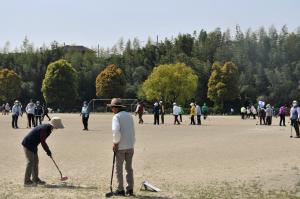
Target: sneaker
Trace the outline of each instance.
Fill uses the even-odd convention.
[[[24,183],[24,187],[34,187],[38,185],[34,182],[30,180],[25,182]]]
[[[125,191],[124,190],[118,191],[120,190],[116,190],[114,193],[115,196],[125,196]]]
[[[46,182],[39,179],[33,183],[36,183],[38,185],[45,185],[46,183]]]
[[[133,196],[134,196],[133,190],[127,190],[126,193],[126,195]]]

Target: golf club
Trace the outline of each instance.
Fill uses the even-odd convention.
[[[115,157],[116,155],[114,151],[113,156],[113,160],[112,171],[111,175],[110,188],[110,192],[108,193],[106,193],[106,197],[112,197],[113,195],[112,185],[113,181],[114,166],[115,164]]]
[[[68,180],[68,177],[67,176],[63,176],[61,171],[60,170],[58,166],[52,157],[49,158],[51,158],[53,162],[60,174],[61,178],[61,179],[59,180],[64,181]]]

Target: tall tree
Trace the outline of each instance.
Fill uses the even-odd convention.
[[[12,70],[7,69],[4,69],[0,70],[0,101],[3,101],[7,102],[12,101],[19,97],[21,90],[21,79],[19,75]]]
[[[78,96],[77,73],[70,63],[65,60],[61,59],[52,63],[48,65],[46,73],[42,85],[42,92],[45,100],[48,105],[57,108],[69,109],[73,107],[76,102]]]
[[[209,79],[208,86],[208,98],[216,103],[215,105],[219,105],[222,112],[223,110],[225,101],[231,101],[239,97],[239,75],[237,66],[233,63],[231,62],[227,62],[222,66],[218,63],[213,64],[211,75]]]
[[[140,95],[148,100],[158,100],[162,99],[164,101],[168,103],[175,102],[183,104],[188,100],[195,97],[195,92],[197,88],[197,84],[198,78],[194,71],[188,66],[182,63],[178,63],[176,64],[168,64],[160,65],[154,68],[152,72],[149,76],[147,80],[143,83]]]
[[[121,69],[114,65],[108,65],[104,70],[100,72],[96,79],[96,96],[100,98],[108,98],[119,97],[123,97],[124,93],[125,93],[126,83],[125,77],[123,72]]]

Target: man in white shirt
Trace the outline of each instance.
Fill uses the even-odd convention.
[[[125,169],[127,173],[126,178],[127,181],[126,194],[132,196],[133,194],[134,179],[133,175],[132,160],[134,152],[135,136],[135,132],[133,119],[131,114],[123,110],[124,106],[123,106],[120,98],[113,98],[108,106],[111,107],[112,111],[114,115],[112,119],[113,146],[113,150],[115,154],[116,158],[116,172],[118,184],[117,190],[115,191],[114,195],[125,196],[125,193],[123,183],[123,165],[125,160]]]
[[[173,108],[174,122],[174,126],[177,122],[178,126],[180,123],[178,119],[178,115],[179,115],[181,111],[180,106],[179,108],[175,102],[173,104]]]

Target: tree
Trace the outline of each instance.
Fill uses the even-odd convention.
[[[222,112],[223,110],[225,101],[231,101],[239,97],[239,75],[237,66],[233,63],[231,62],[227,62],[222,66],[218,63],[214,63],[212,67],[212,70],[211,75],[209,79],[208,86],[208,98],[216,103],[215,105],[220,105],[220,108]]]
[[[42,91],[44,98],[48,105],[52,106],[56,108],[61,108],[70,109],[75,103],[78,96],[77,73],[70,63],[62,59],[49,64],[42,84]]]
[[[175,64],[170,64],[160,65],[154,68],[152,72],[142,86],[140,95],[148,100],[157,100],[161,99],[167,103],[171,103],[176,101],[177,103],[182,104],[193,97],[197,88],[198,78],[190,67],[182,63]]]
[[[122,70],[116,66],[112,64],[113,65],[109,65],[97,76],[96,81],[96,96],[99,97],[104,98],[123,97],[124,93],[125,93],[126,83],[125,76]]]
[[[14,100],[19,97],[21,90],[21,84],[22,82],[20,77],[15,71],[11,70],[5,68],[5,69],[0,70],[0,101],[10,101]]]

